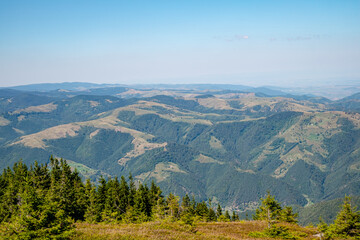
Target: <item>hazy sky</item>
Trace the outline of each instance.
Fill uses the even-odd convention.
[[[232,1],[166,0],[162,1],[152,0],[139,1],[135,0],[100,1],[62,0],[0,0],[0,86],[7,86],[32,83],[78,81],[102,83],[219,83],[245,84],[254,86],[263,85],[299,84],[314,85],[343,81],[360,81],[360,0],[330,0],[246,1],[236,0]]]

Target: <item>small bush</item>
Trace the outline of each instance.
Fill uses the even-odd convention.
[[[273,238],[292,239],[295,240],[300,238],[300,236],[297,236],[290,232],[288,227],[284,226],[278,226],[274,225],[270,228],[268,228],[263,231],[252,232],[248,235],[251,237],[260,238],[264,238],[268,237]],[[304,236],[306,235],[301,234]]]

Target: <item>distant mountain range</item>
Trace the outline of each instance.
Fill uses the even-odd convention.
[[[155,180],[166,193],[173,192],[178,195],[189,194],[200,200],[211,198],[229,209],[240,211],[252,210],[257,206],[259,198],[268,190],[284,203],[302,206],[343,197],[346,193],[360,197],[360,106],[359,93],[336,101],[310,95],[292,95],[276,90],[229,85],[183,85],[115,86],[75,83],[22,86],[0,90],[0,168],[6,168],[20,159],[29,164],[36,160],[42,163],[47,162],[50,155],[64,158],[84,176],[96,181],[100,175],[107,176],[133,175],[137,180],[148,183]]]
[[[110,90],[106,88],[128,88],[142,90],[198,90],[228,90],[248,92],[263,94],[270,96],[292,95],[296,96],[303,95],[315,97],[316,96],[336,100],[347,97],[360,92],[360,81],[353,81],[353,84],[341,85],[331,85],[300,87],[277,87],[273,86],[253,87],[243,85],[227,84],[135,84],[131,85],[119,84],[100,84],[81,82],[48,83],[38,84],[34,84],[10,87],[10,89],[28,91],[38,91],[43,92],[59,90],[65,90],[75,92],[85,92],[91,90],[91,92],[96,91],[95,89],[100,88]]]

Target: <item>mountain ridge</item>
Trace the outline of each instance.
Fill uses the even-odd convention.
[[[178,195],[193,194],[197,199],[204,200],[211,198],[232,210],[243,211],[254,209],[259,198],[269,189],[284,203],[304,206],[310,202],[318,202],[341,197],[345,194],[360,195],[360,167],[359,163],[360,151],[360,115],[356,112],[343,111],[325,102],[317,102],[287,97],[261,97],[248,93],[218,92],[208,95],[194,91],[185,93],[167,89],[169,94],[181,94],[177,97],[166,95],[125,99],[113,96],[81,95],[70,97],[48,99],[49,103],[41,105],[24,107],[25,103],[18,109],[5,104],[0,120],[0,151],[2,155],[0,167],[4,168],[21,159],[26,162],[37,160],[45,163],[51,154],[113,176],[127,175],[131,172],[137,180],[148,182],[155,180],[166,193],[173,192]],[[86,175],[95,181],[100,174]]]

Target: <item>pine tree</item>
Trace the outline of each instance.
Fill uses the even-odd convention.
[[[155,184],[154,180],[152,180],[149,194],[151,205],[154,206],[157,204],[157,200],[161,197],[162,197],[162,192],[160,188],[161,187],[159,187]]]
[[[145,185],[139,184],[139,187],[135,195],[134,202],[134,207],[133,207],[136,214],[138,214],[139,218],[139,221],[147,221],[151,216],[151,210],[152,208],[149,197],[149,190],[147,186]]]
[[[273,221],[278,219],[281,213],[282,209],[280,204],[276,201],[274,196],[270,195],[270,192],[268,192],[266,198],[261,198],[261,203],[260,207],[256,210],[256,214],[253,216],[254,220],[267,220],[268,222],[268,228],[270,228],[270,226]]]
[[[217,217],[215,211],[211,208],[210,207],[208,213],[207,217],[207,221],[216,221],[217,219]]]
[[[5,176],[6,173],[5,168],[2,175],[0,175],[0,225],[3,222],[6,214],[4,207],[5,208],[4,204],[6,200],[5,199],[4,195],[7,189],[8,185],[8,183]]]
[[[128,201],[130,206],[134,206],[135,202],[134,200],[136,196],[135,196],[137,191],[134,180],[133,179],[132,175],[133,174],[129,173],[129,199]]]
[[[194,195],[193,195],[191,199],[190,204],[189,210],[190,214],[195,215],[196,215],[197,202],[196,201]]]
[[[330,225],[328,230],[327,233],[331,235],[334,234],[335,236],[346,237],[360,237],[360,212],[356,211],[354,207],[351,206],[351,198],[348,196],[346,196],[341,210],[338,214],[335,221],[334,220],[334,224]]]
[[[39,165],[37,161],[35,161],[34,166],[31,166],[30,169],[31,169],[30,172],[32,178],[31,180],[33,184],[36,189],[42,189],[46,190],[50,188],[50,184],[51,180],[50,175],[48,169],[48,165],[46,164]]]
[[[107,222],[111,222],[120,220],[120,216],[122,213],[120,209],[119,208],[119,200],[120,186],[119,182],[117,178],[113,179],[109,179],[107,183],[106,190],[107,188],[106,194],[106,198],[103,211],[102,216],[103,221]]]
[[[85,188],[86,202],[87,207],[84,216],[86,222],[92,223],[99,222],[101,219],[98,202],[97,191],[96,193],[96,188],[90,181],[90,179],[87,179]]]
[[[182,198],[181,207],[181,214],[184,214],[189,213],[189,210],[191,206],[190,196],[189,198],[188,194],[184,194],[186,195]]]
[[[41,215],[41,206],[45,200],[39,197],[36,193],[35,189],[28,178],[23,184],[23,189],[19,195],[19,200],[18,204],[19,206],[18,213],[12,216],[11,222],[14,222],[10,226],[13,232],[17,237],[21,239],[32,238],[36,238],[41,237],[41,233],[37,232],[43,227],[42,219],[40,219]]]
[[[216,214],[218,219],[222,214],[222,209],[219,203],[218,204]]]
[[[153,219],[156,220],[160,220],[165,218],[165,213],[166,215],[165,208],[166,210],[165,202],[163,197],[159,197],[156,204],[152,207]]]
[[[107,182],[103,176],[101,176],[99,180],[99,184],[97,192],[97,202],[100,213],[101,211],[102,213],[105,207],[107,188]]]
[[[322,240],[325,236],[325,238],[329,238],[326,235],[328,234],[326,233],[328,230],[328,226],[320,216],[319,221],[319,223],[317,227],[320,233],[320,240]]]
[[[281,221],[291,223],[297,223],[297,219],[296,218],[298,217],[298,213],[294,213],[291,207],[287,206],[285,207],[284,207],[280,213],[280,216],[277,218]]]
[[[226,210],[225,213],[225,215],[224,215],[226,219],[231,220],[231,217],[228,210]]]
[[[212,202],[210,198],[209,199],[209,207],[207,217],[207,219],[205,220],[210,221],[216,221],[217,217],[215,212],[212,208]]]
[[[168,209],[167,214],[174,220],[178,218],[179,216],[179,197],[178,197],[171,193],[170,192],[166,200],[167,207]]]
[[[202,201],[202,202],[196,204],[196,215],[200,216],[203,220],[205,220],[208,214],[209,210],[206,203],[204,202],[206,201]]]
[[[71,175],[71,184],[73,191],[72,208],[73,216],[72,216],[75,221],[79,220],[83,221],[87,206],[86,201],[87,201],[85,193],[85,187],[81,179],[77,170],[76,168],[73,173]]]
[[[16,213],[18,208],[18,204],[17,204],[19,200],[17,196],[18,196],[19,188],[19,184],[16,183],[13,171],[8,167],[8,168],[4,171],[2,176],[4,189],[2,191],[2,195],[0,203],[0,223],[3,222],[8,221],[12,216],[12,215]]]
[[[120,185],[118,200],[118,206],[119,210],[123,213],[125,213],[127,208],[129,204],[129,187],[124,176],[121,176]]]
[[[239,215],[234,212],[236,211],[233,211],[232,214],[231,220],[234,221],[238,221],[239,219]]]
[[[11,180],[17,183],[19,187],[15,203],[18,207],[15,213],[11,216],[9,226],[12,230],[10,233],[10,238],[23,239],[31,239],[38,238],[42,239],[55,238],[64,238],[69,236],[72,234],[73,222],[68,213],[64,210],[64,206],[61,202],[61,190],[56,197],[55,191],[61,189],[61,183],[53,180],[50,183],[50,189],[48,190],[40,186],[47,186],[38,177],[37,171],[40,169],[36,167],[31,167],[31,170],[26,175],[23,167],[17,169],[18,165],[12,175],[15,177]]]

